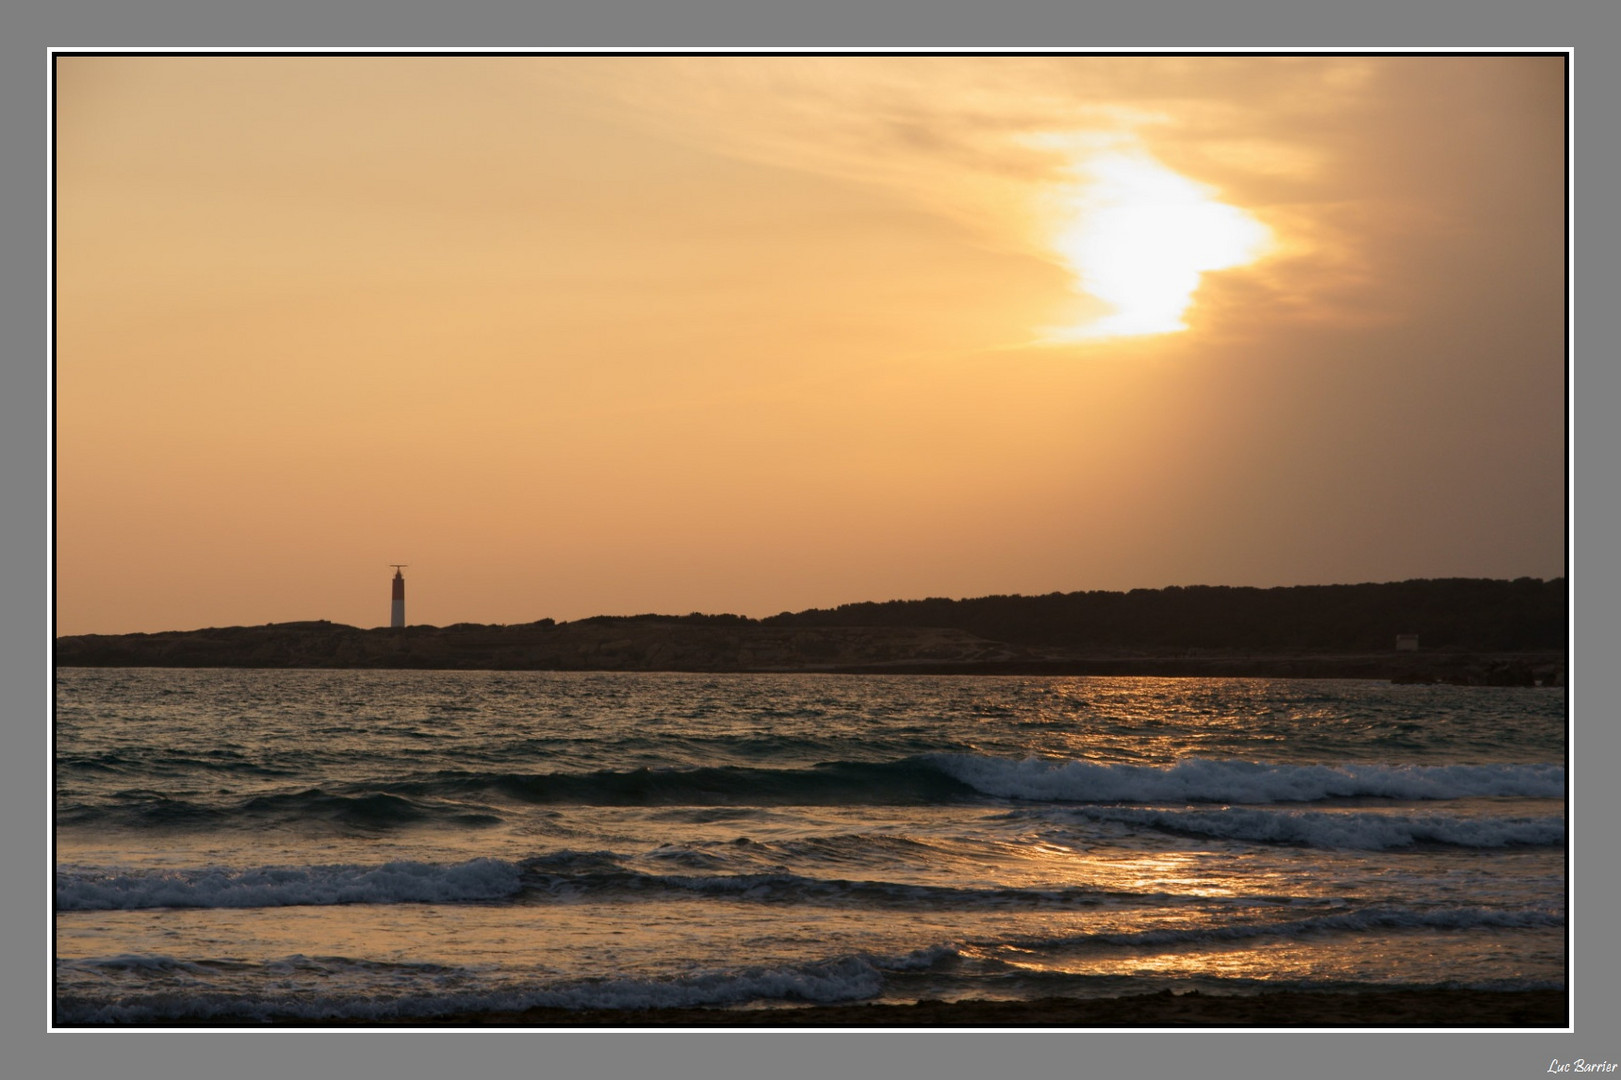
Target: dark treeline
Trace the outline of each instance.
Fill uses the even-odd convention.
[[[1423,647],[1486,652],[1565,651],[1569,640],[1566,579],[1526,579],[1415,579],[1402,582],[1265,588],[1214,586],[994,596],[957,600],[945,598],[854,603],[754,619],[730,614],[595,616],[579,622],[605,626],[653,620],[711,627],[924,627],[958,629],[985,639],[1023,645],[1102,650],[1383,651],[1392,648],[1396,634],[1417,634]]]
[[[473,624],[362,629],[323,621],[122,635],[80,635],[56,639],[55,662],[67,666],[484,668],[527,670],[649,670],[716,671],[803,670],[1344,677],[1530,685],[1559,677],[1567,647],[1567,600],[1564,580],[1525,580],[1454,579],[1265,589],[1212,587],[861,603],[755,619],[731,614],[600,616],[560,624],[550,619],[504,627]],[[1397,652],[1399,634],[1417,634],[1420,652]]]
[[[1391,649],[1398,633],[1418,634],[1422,647],[1493,652],[1567,649],[1568,612],[1565,580],[1415,579],[1397,583],[1268,588],[1203,586],[1019,596],[858,603],[768,617],[761,623],[780,626],[924,626],[960,629],[990,640],[1076,649],[1381,651]]]

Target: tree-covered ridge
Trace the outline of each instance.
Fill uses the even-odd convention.
[[[55,660],[61,666],[107,666],[702,671],[807,671],[1379,678],[1546,686],[1563,678],[1567,607],[1564,581],[1451,579],[1387,584],[1266,589],[1209,587],[864,603],[756,619],[730,614],[599,616],[561,624],[549,619],[514,625],[461,624],[365,629],[322,621],[120,635],[82,635],[56,639]],[[1396,651],[1397,634],[1418,634],[1420,651]]]
[[[1263,588],[1210,586],[983,597],[859,603],[778,615],[761,621],[768,626],[926,626],[961,629],[981,637],[1018,644],[1110,649],[1185,649],[1378,651],[1392,648],[1397,633],[1417,634],[1422,647],[1483,651],[1566,650],[1569,635],[1566,579],[1414,579],[1396,583]]]

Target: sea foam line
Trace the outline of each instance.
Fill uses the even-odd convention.
[[[1167,767],[1158,767],[1031,758],[1015,760],[972,755],[940,754],[925,759],[948,775],[986,795],[1031,800],[1086,802],[1212,802],[1245,803],[1309,802],[1332,798],[1374,797],[1428,800],[1486,796],[1556,798],[1564,795],[1565,769],[1558,764],[1422,765],[1351,764],[1331,765],[1286,765],[1227,760],[1188,759]]]
[[[885,971],[906,971],[930,967],[957,955],[952,946],[938,946],[899,956],[851,955],[828,961],[785,968],[755,968],[733,972],[711,972],[673,980],[622,979],[552,987],[512,988],[454,994],[402,994],[386,997],[351,994],[303,996],[281,990],[273,995],[213,991],[155,994],[141,1000],[102,1000],[65,994],[57,1003],[55,1021],[67,1024],[136,1023],[178,1019],[239,1019],[258,1020],[411,1018],[517,1012],[532,1008],[587,1009],[644,1009],[734,1005],[773,1000],[829,1004],[870,999],[882,992]],[[152,967],[173,966],[181,962],[155,957]]]

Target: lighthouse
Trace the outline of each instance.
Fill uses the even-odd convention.
[[[389,564],[395,568],[396,572],[392,581],[392,597],[390,626],[394,628],[403,628],[405,624],[404,580],[401,570],[406,564]]]

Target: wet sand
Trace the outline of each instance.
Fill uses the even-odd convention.
[[[1077,1028],[1186,1027],[1324,1027],[1493,1028],[1566,1027],[1567,1004],[1564,990],[1497,992],[1460,990],[1399,990],[1361,993],[1282,992],[1245,996],[1161,993],[1108,999],[1049,998],[1030,1001],[926,1001],[911,1005],[847,1005],[735,1010],[710,1008],[582,1011],[534,1009],[522,1013],[459,1018],[447,1023],[531,1027],[749,1027],[898,1028],[1029,1027]]]
[[[1499,992],[1425,989],[1370,992],[1281,992],[1244,996],[1160,993],[1107,999],[1048,998],[1030,1001],[926,1001],[911,1005],[843,1005],[756,1009],[541,1010],[446,1019],[447,1024],[529,1027],[704,1027],[943,1028],[984,1027],[1124,1028],[1139,1027],[1309,1027],[1510,1028],[1567,1026],[1567,995],[1561,990]]]
[[[372,1022],[285,1020],[285,1027],[319,1027],[666,1028],[889,1028],[893,1029],[1010,1028],[1372,1028],[1463,1029],[1567,1028],[1567,998],[1565,990],[1492,991],[1417,989],[1355,992],[1283,991],[1244,996],[1162,992],[1154,994],[1100,999],[1050,998],[1027,1001],[925,1001],[910,1005],[866,1004],[743,1009],[701,1008],[602,1010],[533,1009],[515,1013],[485,1013],[438,1018]],[[258,1027],[256,1023],[213,1018],[166,1022],[162,1027]]]

